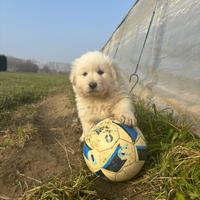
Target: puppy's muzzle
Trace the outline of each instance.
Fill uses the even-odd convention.
[[[96,82],[95,82],[90,82],[89,85],[90,89],[94,90],[95,88],[96,90],[97,84]]]

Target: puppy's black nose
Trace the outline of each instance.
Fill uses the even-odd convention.
[[[91,89],[95,89],[97,87],[97,83],[95,82],[91,82],[90,81],[89,86]]]

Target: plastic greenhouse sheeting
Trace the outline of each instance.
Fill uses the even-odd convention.
[[[121,69],[124,71],[127,78],[134,72],[150,22],[154,8],[155,14],[142,56],[138,70],[138,74],[140,78],[139,82],[133,92],[142,97],[150,100],[164,106],[169,105],[179,111],[187,113],[187,115],[198,121],[200,117],[200,0],[138,0],[131,9],[125,18],[102,49],[102,51],[110,56],[115,58]]]

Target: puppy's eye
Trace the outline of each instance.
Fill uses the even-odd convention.
[[[104,74],[104,71],[100,70],[99,70],[96,72],[100,75]]]
[[[86,76],[89,74],[86,72],[85,72],[81,75]]]

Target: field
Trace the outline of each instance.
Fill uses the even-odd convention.
[[[138,125],[144,134],[148,144],[148,158],[143,169],[138,176],[127,182],[123,183],[111,183],[93,175],[89,172],[82,157],[82,151],[79,142],[79,138],[81,134],[81,128],[80,123],[77,117],[73,93],[67,75],[56,75],[23,73],[0,73],[0,199],[7,200],[11,199],[32,200],[42,199],[45,200],[62,200],[67,199],[71,200],[112,199],[116,200],[127,199],[141,200],[152,199],[175,199],[179,200],[200,199],[200,140],[193,135],[191,129],[191,125],[187,123],[180,116],[176,117],[171,109],[158,110],[155,105],[148,104],[139,99],[135,104]]]

